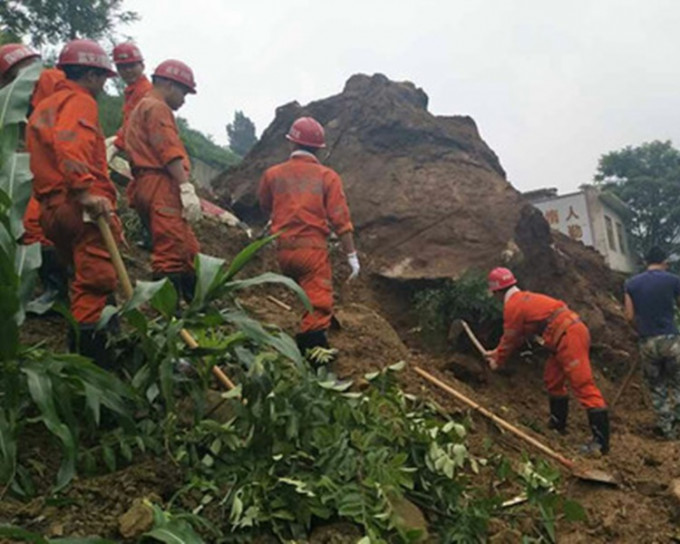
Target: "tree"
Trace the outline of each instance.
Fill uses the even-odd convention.
[[[236,164],[240,161],[240,157],[233,153],[229,148],[221,146],[215,143],[212,138],[195,129],[191,128],[186,120],[181,117],[177,117],[177,123],[181,138],[190,156],[201,160],[218,169],[226,169]]]
[[[122,109],[124,100],[123,96],[110,94],[106,92],[102,92],[97,98],[99,113],[99,120],[103,131],[106,137],[112,136],[122,124]]]
[[[242,111],[236,111],[233,123],[228,124],[226,128],[229,140],[229,147],[236,153],[241,156],[245,156],[257,141],[255,125],[248,117],[244,115]]]
[[[79,38],[99,39],[103,37],[111,37],[117,24],[126,24],[139,19],[137,12],[122,9],[123,0],[5,0],[0,3],[0,29],[5,33],[16,36],[29,36],[32,45],[39,47],[47,43],[52,43]]]
[[[600,158],[595,179],[600,186],[615,193],[630,208],[629,227],[637,250],[644,254],[651,246],[658,245],[672,253],[680,253],[680,151],[673,147],[671,141],[653,141],[634,147],[629,146],[621,150],[607,153]]]

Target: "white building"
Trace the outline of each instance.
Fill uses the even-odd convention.
[[[583,185],[581,191],[559,196],[556,189],[542,189],[526,193],[522,195],[541,211],[551,227],[574,239],[594,248],[601,254],[611,269],[622,272],[633,272],[635,268],[635,260],[630,248],[623,218],[627,213],[627,207],[618,197],[608,192],[602,192],[592,186]]]

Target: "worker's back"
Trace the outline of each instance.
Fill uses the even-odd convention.
[[[676,303],[680,295],[680,277],[666,271],[658,269],[648,270],[629,279],[625,285],[625,291],[632,299],[635,312],[635,322],[636,328],[641,337],[645,337],[665,335],[678,335],[678,330],[674,320]]]
[[[320,164],[312,154],[301,151],[295,151],[289,160],[269,168],[265,173],[260,184],[259,193],[260,203],[264,210],[271,213],[272,225],[272,233],[281,233],[281,239],[300,238],[308,238],[324,241],[332,229],[339,235],[352,229],[350,216],[340,177],[331,169]]]

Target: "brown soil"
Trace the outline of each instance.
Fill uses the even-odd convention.
[[[404,359],[408,364],[402,380],[408,391],[433,399],[448,411],[462,412],[465,408],[421,379],[412,369],[418,364],[564,454],[577,457],[579,445],[589,438],[584,412],[573,402],[568,436],[555,435],[546,429],[547,403],[541,380],[544,355],[539,352],[512,360],[507,369],[486,379],[475,352],[430,353],[416,334],[411,294],[420,284],[414,280],[457,276],[473,266],[484,270],[505,262],[516,271],[524,287],[562,298],[581,314],[592,332],[595,378],[607,399],[612,399],[636,356],[634,340],[623,319],[620,298],[622,279],[609,271],[598,253],[551,231],[539,212],[527,206],[507,182],[497,158],[481,139],[471,118],[433,116],[426,111],[427,96],[410,83],[394,83],[381,76],[351,78],[342,94],[301,107],[295,103],[279,108],[276,118],[243,164],[221,178],[216,189],[250,222],[258,222],[253,190],[264,168],[286,157],[283,135],[295,116],[311,113],[326,125],[329,144],[327,163],[342,173],[356,225],[364,270],[358,281],[346,287],[347,266],[339,251],[332,249],[338,325],[330,331],[330,342],[341,351],[337,366],[339,375],[358,379],[366,372]],[[564,473],[563,492],[583,504],[589,517],[585,524],[558,523],[559,543],[643,543],[679,541],[680,502],[671,495],[670,483],[680,476],[678,442],[661,442],[652,434],[653,415],[638,374],[612,415],[612,450],[609,456],[591,463],[620,477],[620,488],[587,484]],[[48,504],[46,497],[28,505],[7,501],[0,503],[0,521],[15,521],[31,529],[46,530],[55,523],[61,523],[64,534],[95,534],[117,538],[117,518],[137,499],[153,492],[164,499],[179,484],[168,467],[146,460],[129,468],[106,477],[78,480],[66,493],[67,503]],[[302,308],[291,293],[274,287],[240,294],[241,301],[264,321],[275,323],[294,335]],[[197,230],[205,253],[232,258],[247,242],[241,231],[207,223]],[[509,434],[495,431],[474,413],[471,443],[483,456],[482,441],[490,435],[497,450],[517,459],[527,447]],[[65,328],[59,320],[30,320],[23,329],[24,338],[31,342],[49,337],[49,343],[62,344]],[[126,253],[134,277],[149,278],[148,255],[133,246]],[[250,275],[276,268],[274,250],[267,247],[243,274]],[[265,296],[269,294],[294,307],[289,312]],[[501,533],[514,534],[502,525],[493,525],[502,543]]]

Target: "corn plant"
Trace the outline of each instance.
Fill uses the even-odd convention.
[[[0,90],[0,498],[9,489],[19,495],[31,495],[32,489],[30,474],[20,459],[20,437],[29,425],[40,422],[62,446],[62,458],[55,489],[62,489],[75,475],[79,441],[85,429],[99,426],[102,408],[125,416],[125,404],[133,395],[131,390],[84,358],[74,355],[57,354],[38,346],[25,346],[20,342],[19,329],[25,318],[25,308],[32,294],[41,260],[39,244],[27,246],[19,243],[23,230],[22,217],[31,192],[31,177],[28,154],[17,151],[21,124],[25,123],[29,100],[41,68],[35,64],[20,72],[14,82]]]

